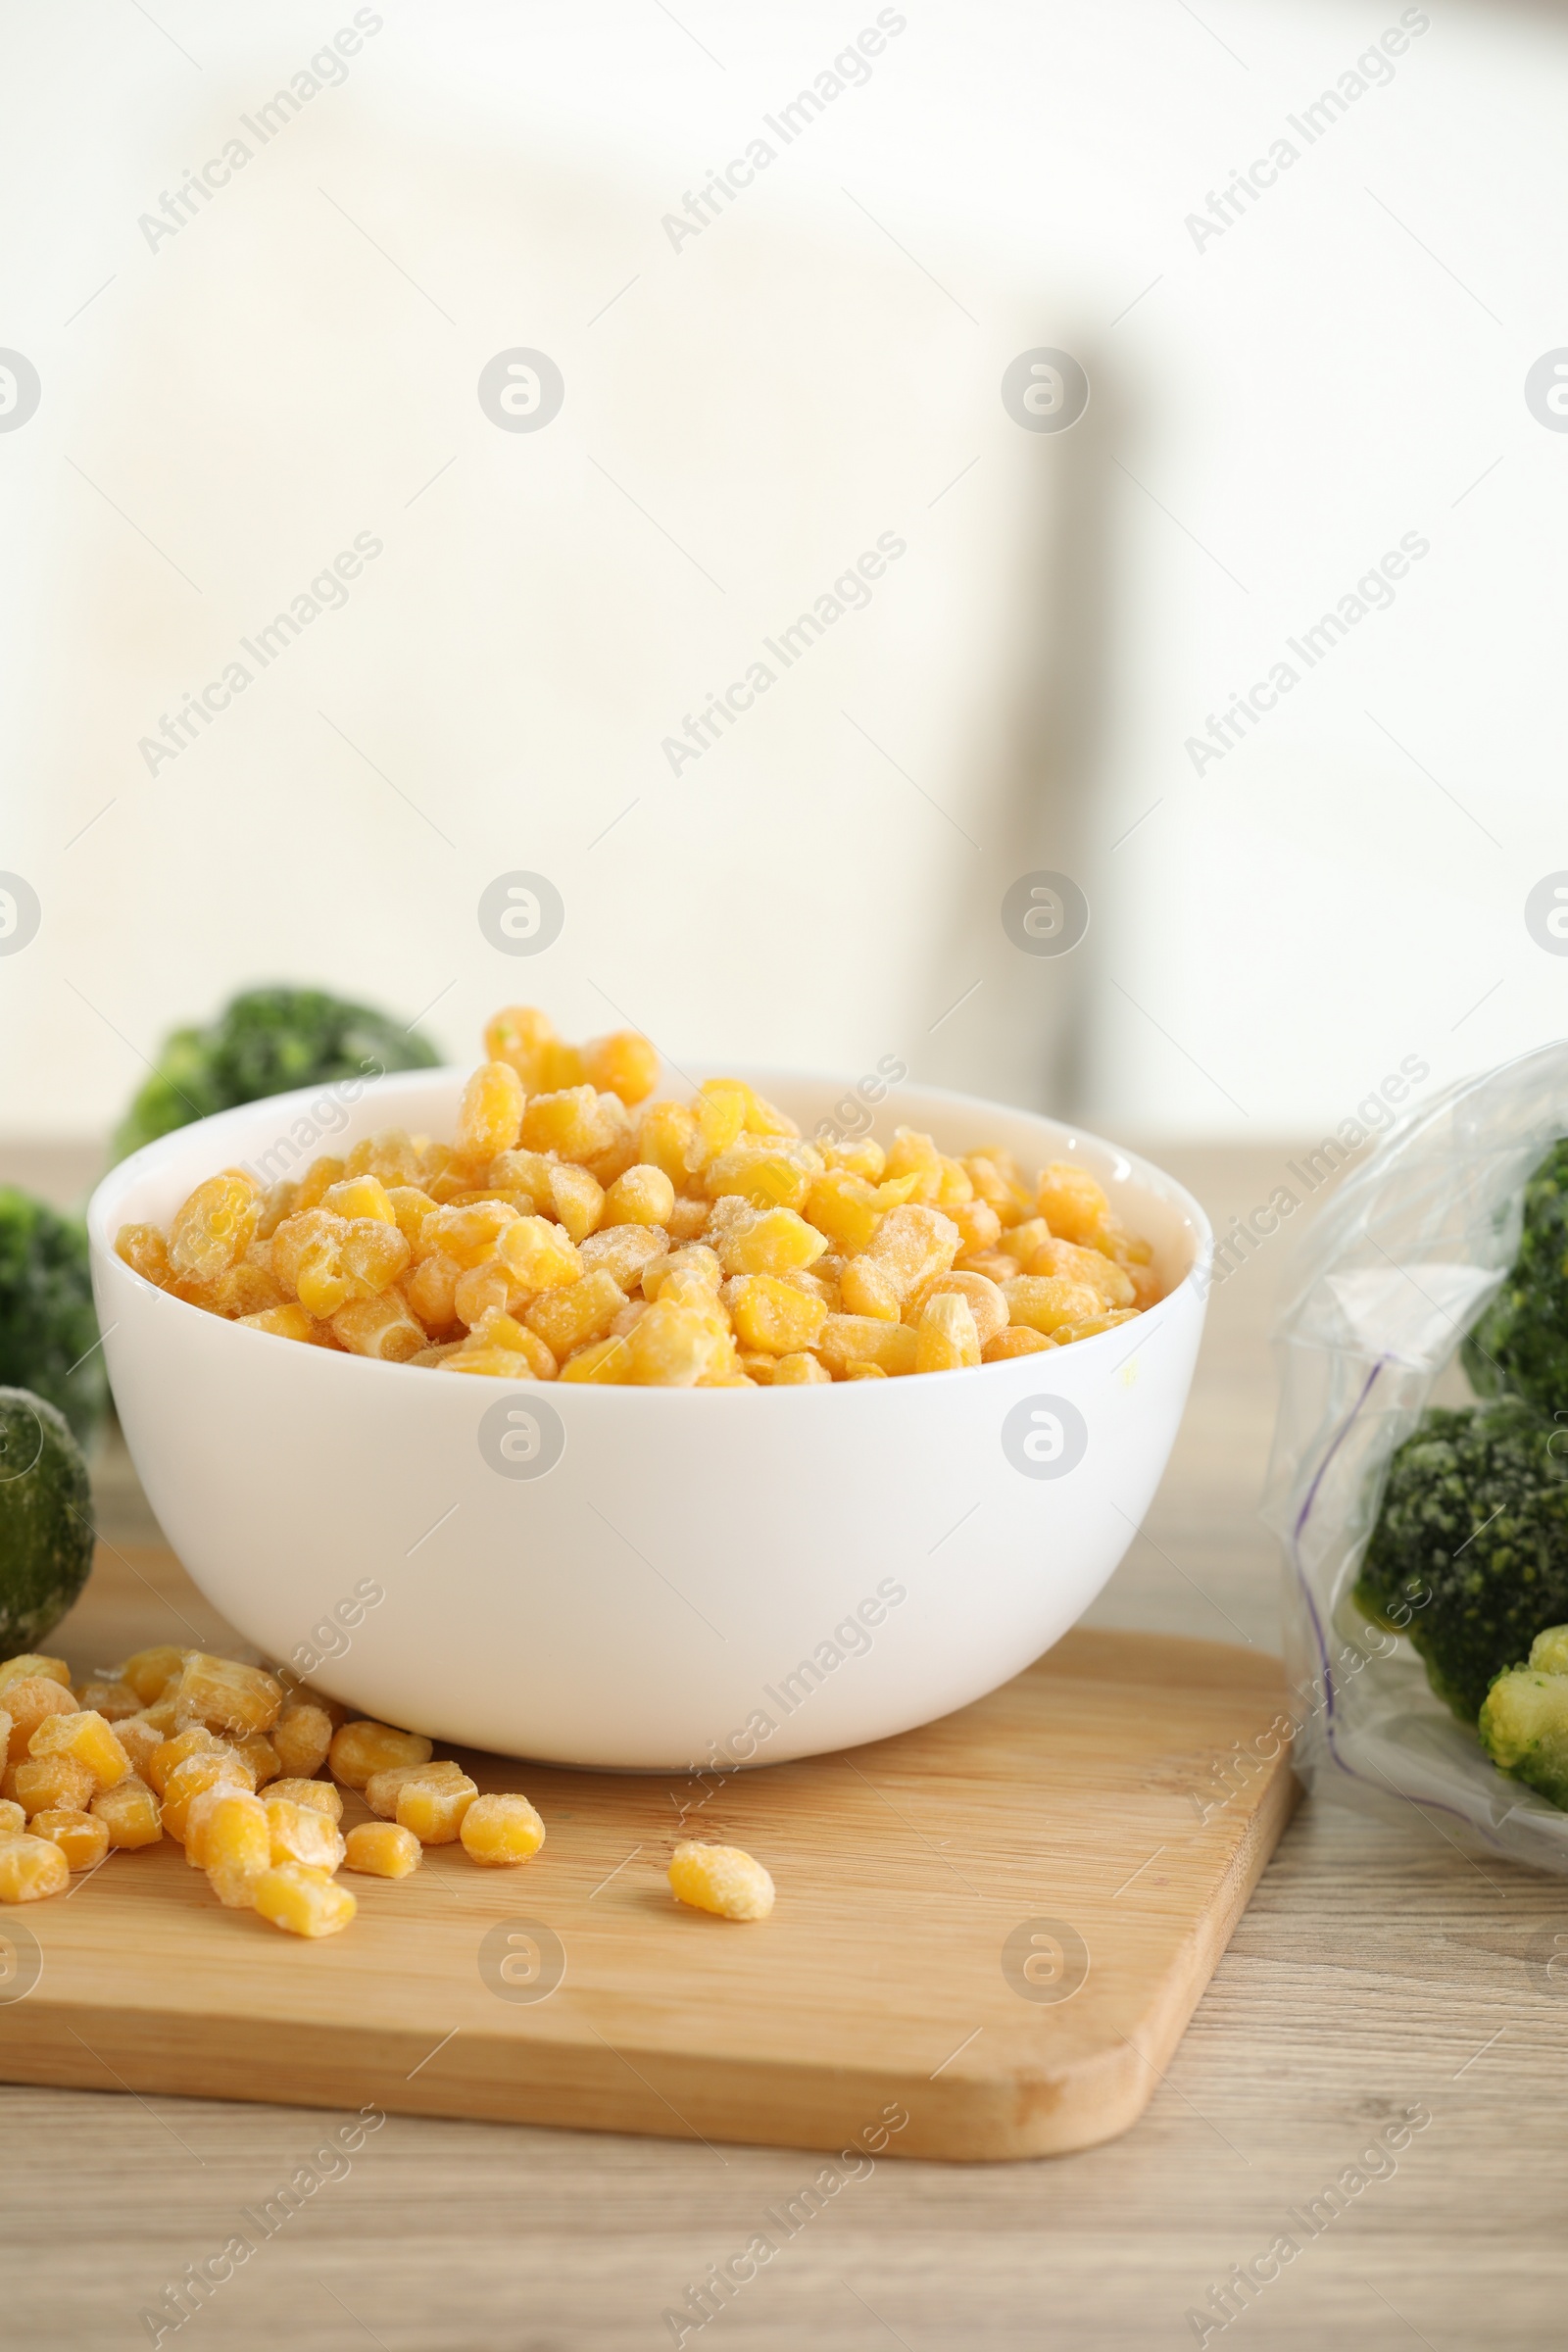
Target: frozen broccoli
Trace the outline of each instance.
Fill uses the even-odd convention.
[[[92,1298],[85,1228],[15,1187],[0,1187],[0,1385],[27,1390],[63,1411],[78,1444],[88,1445],[107,1403],[107,1380]]]
[[[217,1111],[305,1086],[435,1064],[438,1055],[425,1038],[392,1017],[316,990],[276,986],[243,992],[207,1027],[174,1032],[166,1042],[155,1072],[140,1089],[115,1138],[113,1149],[117,1161],[159,1136]]]
[[[1360,1573],[1355,1598],[1375,1623],[1406,1633],[1425,1663],[1433,1688],[1462,1720],[1474,1725],[1494,1679],[1526,1654],[1539,1631],[1568,1621],[1568,1441],[1553,1450],[1562,1430],[1521,1398],[1508,1396],[1465,1409],[1431,1408],[1392,1459],[1380,1516]]]
[[[1480,1712],[1478,1728],[1485,1750],[1500,1770],[1532,1787],[1558,1807],[1568,1808],[1568,1626],[1553,1626],[1536,1637],[1526,1665],[1509,1667],[1494,1679]]]
[[[1568,1138],[1558,1142],[1526,1182],[1520,1250],[1503,1285],[1463,1344],[1461,1361],[1478,1395],[1517,1394],[1547,1413],[1568,1404]]]

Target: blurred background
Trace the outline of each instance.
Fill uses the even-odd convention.
[[[1430,1088],[1559,1032],[1568,966],[1548,917],[1568,848],[1557,701],[1568,408],[1552,405],[1568,326],[1554,256],[1568,191],[1568,35],[1546,6],[1251,5],[733,7],[614,0],[572,12],[458,0],[433,8],[17,0],[0,197],[14,221],[0,294],[5,790],[0,867],[23,881],[0,940],[0,1135],[26,1153],[104,1135],[174,1027],[260,980],[310,980],[386,1008],[464,1059],[497,1004],[541,1002],[570,1037],[634,1023],[684,1061],[778,1060],[860,1073],[893,1054],[920,1077],[1060,1110],[1132,1139],[1319,1137],[1403,1062]],[[509,939],[480,902],[513,875],[545,876],[563,910],[558,934]]]

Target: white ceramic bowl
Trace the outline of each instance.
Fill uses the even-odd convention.
[[[1160,1480],[1185,1401],[1201,1328],[1210,1233],[1199,1205],[1170,1178],[1113,1147],[1042,1118],[936,1090],[900,1086],[877,1108],[881,1133],[907,1122],[956,1153],[1003,1143],[1030,1169],[1068,1154],[1094,1170],[1130,1227],[1149,1236],[1170,1293],[1135,1323],[1072,1347],[972,1371],[779,1390],[686,1391],[470,1380],[302,1347],[226,1323],[158,1292],[113,1253],[123,1222],[167,1222],[194,1185],[231,1163],[290,1172],[385,1125],[450,1137],[465,1072],[405,1073],[365,1084],[350,1106],[330,1093],[274,1098],[193,1124],[141,1150],[103,1180],[88,1209],[95,1291],[117,1408],[143,1487],[170,1542],[212,1603],[270,1659],[292,1661],[350,1707],[441,1740],[557,1763],[658,1770],[775,1762],[887,1737],[954,1710],[1009,1679],[1070,1628],[1116,1567]],[[841,1080],[760,1070],[742,1072],[810,1132],[844,1094]]]

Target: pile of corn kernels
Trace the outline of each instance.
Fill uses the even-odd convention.
[[[451,1145],[388,1129],[264,1190],[245,1170],[228,1169],[197,1187],[167,1233],[145,1223],[121,1229],[118,1252],[141,1277],[197,1307],[283,1339],[417,1366],[502,1378],[707,1387],[818,1383],[961,1369],[1075,1343],[1125,1323],[1161,1297],[1149,1244],[1123,1229],[1095,1177],[1074,1162],[1052,1162],[1031,1186],[1004,1149],[951,1157],[929,1136],[900,1126],[886,1149],[871,1139],[804,1141],[794,1121],[737,1078],[707,1081],[693,1102],[646,1101],[659,1073],[656,1050],[629,1030],[576,1048],[562,1042],[539,1010],[511,1007],[485,1031],[486,1060],[467,1082]]]
[[[165,1646],[139,1651],[109,1677],[73,1688],[65,1660],[30,1653],[0,1663],[0,1903],[37,1900],[64,1890],[73,1873],[91,1872],[114,1848],[136,1849],[173,1838],[226,1907],[253,1910],[277,1927],[307,1937],[336,1933],[356,1915],[356,1898],[336,1881],[339,1870],[397,1880],[417,1868],[425,1846],[456,1842],[481,1866],[519,1865],[539,1850],[547,1833],[534,1807],[521,1794],[482,1794],[455,1761],[433,1761],[431,1740],[375,1722],[345,1720],[345,1709],[291,1678],[199,1651]],[[374,1818],[342,1832],[343,1787],[361,1794]]]

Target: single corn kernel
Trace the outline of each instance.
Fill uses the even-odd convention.
[[[658,1080],[661,1059],[657,1050],[648,1039],[633,1031],[622,1030],[589,1041],[581,1050],[584,1076],[599,1091],[614,1094],[628,1107],[642,1102],[652,1091]]]
[[[635,1385],[695,1386],[735,1369],[733,1342],[716,1324],[711,1309],[683,1305],[665,1295],[649,1310],[626,1340],[627,1361],[624,1377]]]
[[[828,1314],[819,1335],[815,1351],[838,1378],[849,1377],[855,1366],[865,1363],[892,1377],[914,1372],[918,1346],[915,1332],[902,1323],[849,1314]]]
[[[733,1146],[744,1130],[751,1090],[738,1080],[715,1079],[705,1082],[699,1092],[696,1109],[699,1155],[701,1164],[711,1162]]]
[[[571,1236],[563,1225],[539,1214],[514,1219],[498,1237],[495,1252],[518,1285],[531,1295],[570,1288],[580,1280],[584,1269]]]
[[[820,1154],[808,1144],[787,1138],[766,1139],[747,1135],[708,1164],[703,1175],[703,1187],[712,1200],[734,1195],[760,1210],[783,1209],[798,1212],[806,1203],[813,1178],[822,1172]]]
[[[284,1178],[270,1186],[263,1196],[261,1211],[252,1242],[270,1241],[280,1223],[299,1206],[300,1184]]]
[[[624,1303],[624,1293],[612,1272],[604,1268],[585,1275],[569,1287],[543,1293],[525,1311],[523,1320],[547,1345],[559,1360],[590,1341],[604,1337]]]
[[[976,1198],[945,1209],[957,1229],[960,1237],[959,1256],[995,1249],[999,1242],[1002,1229],[996,1210],[988,1201]]]
[[[21,1805],[29,1819],[38,1811],[51,1810],[86,1811],[100,1785],[89,1765],[66,1754],[25,1759],[6,1771],[2,1793]]]
[[[106,1825],[111,1847],[133,1850],[162,1840],[163,1832],[158,1799],[144,1781],[132,1776],[108,1790],[101,1791],[90,1800],[90,1812]]]
[[[257,1788],[277,1779],[281,1768],[275,1746],[268,1735],[254,1733],[227,1740],[224,1743],[230,1752],[242,1758],[251,1768]]]
[[[893,1277],[902,1299],[938,1274],[950,1271],[958,1249],[958,1229],[939,1209],[908,1203],[888,1210],[865,1255]]]
[[[420,1145],[403,1129],[387,1128],[362,1140],[350,1150],[345,1164],[347,1178],[366,1173],[374,1177],[387,1187],[416,1185],[421,1170]]]
[[[662,1227],[625,1223],[601,1230],[584,1241],[578,1252],[585,1277],[601,1269],[610,1272],[625,1292],[637,1287],[647,1266],[656,1258],[668,1253],[668,1239]]]
[[[423,1259],[405,1283],[404,1296],[410,1308],[428,1332],[449,1330],[457,1321],[456,1289],[465,1269],[444,1251],[438,1251]]]
[[[1116,1329],[1137,1318],[1137,1310],[1132,1308],[1108,1309],[1058,1329],[1054,1336],[1056,1346],[1066,1346]]]
[[[637,1162],[616,1178],[606,1195],[602,1221],[605,1226],[627,1224],[663,1227],[675,1203],[675,1185],[664,1169],[649,1163]]]
[[[268,1809],[256,1795],[242,1790],[224,1790],[206,1811],[202,1838],[202,1864],[210,1886],[225,1908],[252,1908],[256,1884],[272,1862]]]
[[[1028,1326],[1049,1336],[1070,1323],[1081,1322],[1102,1310],[1098,1294],[1087,1287],[1056,1276],[1021,1276],[1001,1285],[1007,1302],[1011,1324]]]
[[[916,1330],[916,1371],[921,1373],[956,1370],[979,1365],[981,1358],[981,1347],[973,1314],[968,1301],[960,1293],[946,1292],[933,1295],[927,1301]]]
[[[1032,1197],[1013,1180],[1010,1168],[1004,1173],[994,1153],[965,1155],[963,1164],[973,1186],[975,1200],[991,1207],[998,1219],[1000,1228],[1009,1228],[1032,1215],[1034,1205]]]
[[[935,1203],[942,1180],[942,1157],[932,1137],[902,1125],[895,1130],[893,1143],[887,1153],[885,1172],[887,1178],[895,1180],[912,1174],[916,1180],[912,1199],[923,1203]]]
[[[329,1188],[322,1200],[321,1207],[347,1220],[370,1218],[396,1225],[399,1220],[386,1189],[375,1175],[365,1173],[351,1175]]]
[[[541,1848],[547,1833],[543,1821],[530,1801],[517,1792],[477,1795],[469,1804],[461,1823],[461,1840],[470,1859],[485,1866],[510,1866],[523,1863]]]
[[[558,1042],[555,1027],[543,1011],[530,1007],[514,1006],[497,1013],[484,1031],[484,1048],[490,1059],[507,1061],[515,1071],[530,1094],[542,1088],[549,1048]]]
[[[250,1767],[240,1758],[223,1749],[196,1753],[177,1766],[169,1778],[160,1816],[165,1832],[182,1845],[186,1840],[191,1804],[200,1796],[221,1783],[255,1794]]]
[[[1020,1222],[1001,1235],[998,1247],[1001,1252],[1013,1258],[1019,1273],[1030,1269],[1032,1259],[1052,1238],[1047,1220],[1037,1216]]]
[[[24,1808],[13,1799],[0,1799],[0,1838],[24,1834],[26,1826],[26,1818]]]
[[[754,1920],[766,1917],[774,1907],[775,1889],[768,1872],[741,1848],[685,1840],[676,1845],[668,1870],[669,1885],[677,1898],[685,1904],[733,1920]]]
[[[388,1190],[387,1199],[399,1230],[408,1242],[416,1257],[422,1255],[421,1239],[425,1220],[436,1212],[437,1205],[425,1192],[414,1185],[397,1185]]]
[[[666,1225],[674,1245],[689,1245],[702,1241],[707,1234],[711,1216],[711,1205],[705,1199],[677,1199]]]
[[[526,1348],[514,1348],[496,1342],[471,1341],[444,1355],[440,1369],[470,1376],[487,1377],[515,1381],[532,1379],[545,1380],[557,1376],[558,1368],[553,1351],[531,1333],[525,1332]]]
[[[824,1365],[813,1353],[802,1352],[783,1355],[774,1364],[771,1386],[831,1384],[831,1375]]]
[[[143,1712],[116,1723],[116,1731],[129,1761],[132,1773],[145,1780],[150,1759],[166,1739],[165,1733],[149,1721]]]
[[[522,1079],[507,1060],[493,1059],[480,1066],[467,1081],[460,1104],[455,1142],[459,1157],[487,1163],[499,1153],[516,1148],[523,1119],[526,1095]]]
[[[905,1288],[894,1271],[867,1253],[846,1261],[840,1283],[841,1307],[844,1312],[890,1322],[901,1321]]]
[[[1135,1299],[1135,1285],[1129,1274],[1118,1264],[1097,1250],[1083,1248],[1067,1241],[1052,1239],[1039,1246],[1023,1270],[1034,1276],[1054,1275],[1095,1290],[1106,1309],[1131,1308]]]
[[[312,1938],[339,1932],[351,1922],[358,1908],[355,1896],[325,1873],[303,1864],[288,1862],[269,1868],[253,1883],[252,1904],[261,1916],[284,1931]]]
[[[212,1283],[241,1258],[253,1236],[261,1211],[261,1197],[248,1179],[233,1173],[209,1179],[191,1193],[174,1216],[169,1238],[169,1261],[174,1274]]]
[[[426,1335],[421,1324],[414,1318],[402,1295],[394,1287],[370,1298],[349,1301],[330,1319],[331,1332],[346,1350],[384,1361],[405,1362],[426,1345]],[[284,1313],[304,1311],[285,1308]]]
[[[762,1273],[777,1275],[811,1266],[827,1249],[827,1236],[790,1207],[773,1207],[734,1227],[721,1243],[717,1251],[724,1270],[729,1275]]]
[[[46,1898],[64,1890],[70,1884],[70,1867],[62,1850],[50,1840],[24,1834],[0,1842],[0,1904],[19,1904]]]
[[[281,1709],[283,1694],[281,1685],[264,1670],[191,1649],[185,1653],[182,1677],[175,1695],[182,1712],[214,1730],[238,1735],[269,1731]]]
[[[311,1805],[270,1795],[263,1803],[270,1840],[270,1863],[275,1864],[287,1861],[300,1862],[332,1874],[341,1866],[344,1856],[344,1838],[336,1822],[327,1814]]]
[[[139,1721],[158,1730],[160,1738],[166,1740],[173,1737],[184,1728],[173,1692],[172,1691],[143,1709]],[[174,1688],[177,1691],[177,1680]]]
[[[108,1825],[89,1812],[49,1809],[35,1813],[30,1824],[32,1836],[48,1839],[60,1849],[72,1873],[78,1873],[94,1869],[105,1857],[111,1845]]]
[[[998,1334],[985,1344],[982,1349],[982,1363],[990,1363],[1012,1360],[1020,1356],[1049,1348],[1054,1344],[1052,1338],[1025,1325],[1010,1326]]]
[[[625,1336],[613,1334],[576,1349],[561,1367],[560,1377],[564,1383],[576,1384],[615,1385],[629,1380],[629,1357]]]
[[[179,1647],[165,1644],[142,1650],[127,1658],[120,1670],[121,1679],[136,1693],[140,1706],[147,1707],[166,1695],[178,1682],[183,1672],[183,1652]]]
[[[581,1084],[531,1096],[522,1117],[521,1142],[526,1149],[542,1152],[555,1152],[562,1160],[591,1161],[612,1148],[622,1134],[624,1111],[613,1095],[603,1095],[591,1085]]]
[[[842,1167],[832,1167],[811,1181],[802,1214],[827,1238],[837,1250],[850,1257],[865,1250],[872,1240],[885,1209],[878,1203],[876,1186],[862,1175]]]
[[[398,1792],[395,1817],[399,1825],[412,1831],[423,1846],[457,1841],[467,1810],[478,1794],[476,1783],[463,1775],[452,1782],[415,1778],[405,1783]]]
[[[89,1768],[97,1788],[111,1788],[130,1772],[129,1758],[112,1727],[96,1710],[79,1709],[74,1714],[59,1713],[46,1718],[29,1739],[29,1752],[33,1757],[69,1756]]]
[[[330,1323],[319,1321],[295,1300],[235,1319],[247,1328],[297,1343],[331,1347],[335,1339]]]
[[[396,1818],[398,1797],[404,1786],[416,1780],[450,1786],[465,1782],[466,1777],[455,1760],[444,1759],[393,1766],[372,1775],[366,1785],[363,1793],[371,1811],[381,1819],[392,1820]]]
[[[397,1765],[428,1762],[432,1753],[432,1743],[428,1739],[390,1727],[370,1719],[361,1719],[344,1724],[334,1733],[329,1751],[330,1768],[335,1778],[346,1786],[362,1791],[372,1775]]]
[[[651,1302],[656,1301],[674,1276],[694,1276],[697,1286],[717,1297],[723,1277],[721,1267],[715,1251],[697,1242],[651,1260],[643,1269],[642,1286],[644,1297]],[[675,1295],[690,1298],[691,1291],[683,1288]]]
[[[638,1162],[658,1167],[665,1173],[678,1193],[701,1162],[702,1149],[697,1118],[685,1104],[667,1101],[651,1104],[643,1113],[636,1131]]]
[[[12,1681],[4,1690],[4,1704],[12,1723],[10,1749],[13,1758],[26,1755],[32,1736],[45,1719],[57,1713],[77,1712],[77,1702],[67,1683],[36,1673]]]
[[[344,1865],[349,1871],[390,1879],[403,1879],[418,1868],[422,1859],[422,1846],[413,1832],[394,1822],[377,1821],[358,1824],[349,1832],[345,1840]]]
[[[136,1692],[126,1684],[119,1680],[94,1678],[73,1688],[80,1708],[94,1710],[107,1721],[116,1725],[139,1713],[142,1703]]]
[[[0,1693],[18,1682],[37,1680],[52,1681],[69,1691],[72,1680],[68,1663],[63,1659],[32,1653],[22,1653],[11,1657],[0,1664]]]
[[[1050,1163],[1041,1174],[1036,1190],[1036,1204],[1054,1237],[1085,1246],[1098,1247],[1110,1238],[1113,1222],[1106,1194],[1087,1169],[1072,1163],[1059,1161]]]
[[[303,1213],[319,1205],[327,1190],[347,1174],[346,1163],[334,1155],[322,1155],[310,1164],[303,1179],[299,1181],[294,1202],[294,1213]]]
[[[196,1724],[164,1740],[146,1760],[143,1776],[161,1798],[166,1793],[169,1782],[175,1769],[197,1752],[218,1752],[220,1743],[215,1735],[204,1725]]]
[[[116,1238],[116,1254],[136,1273],[156,1287],[166,1288],[172,1276],[165,1235],[157,1226],[144,1223],[133,1223],[121,1226]]]
[[[339,1266],[346,1291],[342,1304],[378,1297],[410,1267],[412,1256],[410,1246],[397,1226],[370,1217],[348,1221],[340,1246]],[[301,1303],[311,1304],[302,1289]]]
[[[761,1274],[739,1277],[729,1303],[737,1336],[743,1347],[780,1356],[810,1349],[816,1342],[827,1313],[824,1303],[772,1275]]]
[[[332,1783],[308,1777],[282,1778],[270,1785],[266,1801],[271,1802],[283,1799],[318,1810],[335,1823],[341,1823],[345,1803],[341,1790]]]
[[[325,1709],[314,1703],[287,1699],[269,1736],[283,1777],[312,1780],[326,1760],[334,1728]]]
[[[904,1320],[917,1323],[931,1298],[947,1294],[960,1296],[967,1301],[974,1321],[978,1342],[982,1350],[989,1341],[1007,1326],[1008,1308],[1006,1298],[997,1283],[982,1275],[965,1272],[953,1272],[938,1277],[906,1304]]]

